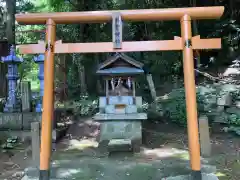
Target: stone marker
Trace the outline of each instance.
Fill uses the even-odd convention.
[[[232,97],[230,93],[231,92],[225,92],[221,94],[220,92],[220,96],[217,100],[217,105],[222,106],[231,106],[232,104]]]
[[[21,96],[22,108],[22,112],[30,112],[31,110],[31,87],[30,82],[26,81],[25,81],[21,82],[20,88],[21,90]]]
[[[38,168],[40,163],[40,123],[38,122],[32,122],[31,124],[31,128],[32,144],[32,160],[33,166]]]
[[[200,139],[201,151],[201,155],[207,157],[211,155],[211,145],[209,131],[208,117],[205,115],[203,115],[199,117],[199,127]]]

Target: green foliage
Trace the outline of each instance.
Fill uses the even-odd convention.
[[[229,124],[240,126],[240,116],[236,114],[231,114],[229,117]]]
[[[143,1],[131,0],[127,1],[99,0],[77,1],[79,0],[22,0],[17,2],[17,12],[60,12],[83,11],[101,10],[138,9],[170,8],[192,6],[188,0]],[[80,93],[82,93],[82,87],[86,88],[87,92],[90,96],[97,93],[97,79],[95,73],[97,65],[108,58],[109,54],[71,54],[66,56],[66,69],[69,100],[74,102],[72,105],[77,113],[81,115],[87,115],[93,113],[97,107],[97,101],[89,98],[78,98]],[[235,14],[239,14],[239,3],[235,0],[231,6],[225,1],[215,1],[215,5],[224,5],[226,8],[226,15],[221,20],[203,21],[198,21],[198,30],[202,37],[223,37],[223,49],[220,53],[218,63],[222,61],[230,61],[233,56],[239,55],[239,22]],[[163,82],[157,77],[170,76],[182,76],[182,54],[179,52],[134,52],[128,54],[148,66],[154,77],[156,87]],[[124,22],[124,40],[152,40],[173,39],[174,36],[180,36],[180,31],[179,22],[164,22]],[[69,42],[80,42],[111,41],[111,23],[104,23],[99,25],[91,24],[57,25],[57,39]],[[185,93],[184,89],[177,89],[168,94],[168,98],[157,101],[162,106],[157,110],[162,112],[171,119],[181,124],[186,124],[186,114]],[[39,83],[37,77],[37,66],[33,61],[33,56],[29,56],[24,55],[24,62],[20,65],[19,70],[21,79],[31,81],[32,90],[39,90]],[[40,33],[16,33],[16,40],[18,44],[35,43],[40,39]],[[206,107],[213,98],[212,93],[202,95],[197,94],[199,113],[204,112]],[[27,26],[22,26],[16,25],[16,31],[37,30],[43,29],[46,27],[37,25]],[[146,84],[145,77],[138,78],[140,92],[144,90]],[[199,1],[197,6],[208,6],[213,5],[211,2]],[[56,75],[56,82],[62,82],[61,78]],[[239,121],[233,118],[232,123]],[[146,104],[144,110],[150,107]],[[62,74],[61,69],[60,72],[54,71],[57,73]],[[81,82],[84,78],[87,81]]]
[[[29,0],[23,0],[18,3],[17,12],[64,12],[79,11],[128,9],[150,8],[169,8],[190,6],[189,1],[184,0],[184,1],[177,0],[171,1],[140,1],[132,0],[128,1],[96,0],[83,1],[71,0],[41,0],[37,1]],[[97,78],[95,78],[95,72],[97,64],[105,60],[109,54],[96,54],[96,56],[85,54],[67,55],[66,59],[67,73],[67,80],[70,92],[68,96],[72,98],[81,92],[81,75],[82,65],[85,69],[86,82],[85,88],[90,92],[96,91]],[[124,40],[148,40],[173,39],[174,36],[180,36],[179,22],[172,21],[174,22],[141,22],[135,23],[129,22],[124,22]],[[62,25],[57,25],[57,36],[64,41],[73,42],[84,42],[107,41],[111,41],[111,23],[105,23],[100,25],[90,24]],[[150,70],[155,77],[181,74],[182,70],[182,56],[180,52],[148,52],[140,53],[129,53],[129,55],[149,66]],[[230,17],[228,16],[218,21],[213,20],[212,22],[204,21],[199,21],[198,25],[199,33],[205,36],[214,36],[233,39],[238,42],[238,21],[233,21],[229,25],[230,19],[235,19],[235,16]],[[34,72],[35,67],[31,56],[24,56],[25,63],[20,66],[21,77],[29,79],[27,76],[31,76],[28,72]],[[40,33],[17,33],[17,42],[22,44],[27,43],[36,43],[40,38]],[[32,29],[43,29],[45,26],[21,26],[17,25],[17,31],[22,31]],[[219,1],[219,3],[217,0],[216,5],[225,5],[227,8],[227,12],[229,15],[229,5]],[[198,6],[208,6],[213,4],[203,2],[198,2]],[[234,1],[234,11],[237,15],[237,2]],[[143,84],[145,83],[143,76],[138,80]],[[227,53],[222,53],[222,59],[226,59]],[[232,27],[235,31],[224,29]],[[229,46],[228,40],[224,45]],[[57,80],[56,81],[61,82],[63,79]],[[235,34],[230,36],[229,34]]]
[[[76,115],[85,116],[90,116],[94,115],[97,111],[98,107],[98,101],[94,100],[95,101],[89,100],[79,100],[81,101],[74,102],[74,111]]]
[[[22,79],[26,81],[29,81],[31,84],[31,90],[35,92],[38,92],[40,89],[40,83],[38,79],[38,68],[36,64],[33,64],[31,69],[29,68],[30,70],[27,72],[24,68],[24,73],[26,73],[22,75],[24,75]],[[20,66],[23,67],[25,66]]]
[[[96,99],[90,98],[87,96],[81,96],[80,99],[72,101],[68,101],[63,104],[59,103],[56,105],[60,108],[63,108],[65,105],[67,109],[72,109],[74,114],[74,115],[81,116],[91,116],[98,112],[98,100]]]
[[[163,115],[168,118],[172,121],[177,123],[178,124],[182,125],[186,125],[187,120],[186,113],[185,91],[183,87],[182,88],[180,89],[174,89],[173,91],[166,95],[158,99],[157,104],[160,104],[161,108],[162,106]],[[197,94],[197,98],[198,108],[199,113],[203,108],[204,100],[202,96],[198,93]]]
[[[239,109],[236,105],[236,102],[239,102],[240,98],[240,93],[238,85],[228,84],[223,84],[215,84],[214,85],[206,84],[197,87],[197,97],[198,115],[204,114],[208,116],[210,122],[217,120],[217,122],[225,123],[231,127],[227,129],[240,135],[240,116]],[[165,119],[166,117],[170,120],[178,124],[185,126],[187,118],[186,115],[185,90],[182,88],[178,89],[173,89],[170,93],[158,98],[157,102],[158,112],[158,120],[162,113]],[[230,106],[228,103],[225,105],[222,104],[224,102],[229,102],[226,97],[230,97]],[[221,106],[217,104],[219,99],[224,99],[224,101],[221,100]]]
[[[17,145],[18,141],[18,137],[16,136],[8,138],[7,138],[6,142],[3,144],[2,145],[2,149],[6,150],[4,151],[11,149],[12,149]]]

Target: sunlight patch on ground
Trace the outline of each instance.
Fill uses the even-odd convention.
[[[59,176],[60,177],[67,178],[65,177],[70,177],[75,174],[83,172],[81,169],[68,169],[66,172],[66,169],[62,169],[64,170],[58,172]]]
[[[125,170],[135,168],[140,168],[144,169],[148,167],[151,167],[152,165],[151,163],[139,162],[130,162],[127,164],[121,161],[120,161],[117,163],[118,167],[117,165],[118,169],[120,169]]]
[[[147,155],[159,157],[171,157],[179,155],[183,155],[188,154],[188,151],[178,149],[174,148],[157,148],[155,149],[144,149],[143,152],[144,155]],[[186,156],[182,156],[185,158],[186,158]]]
[[[218,177],[225,177],[226,175],[220,172],[218,172],[214,174]]]
[[[77,149],[82,150],[88,148],[94,148],[98,147],[98,142],[94,141],[96,140],[86,139],[79,140],[75,139],[71,139],[69,142],[69,145],[68,150]]]
[[[177,157],[183,160],[190,160],[189,154],[188,151],[183,152],[185,153],[176,154],[175,157]]]
[[[71,163],[71,160],[66,160],[60,159],[62,160],[54,160],[52,163],[52,167],[60,167],[61,165]]]

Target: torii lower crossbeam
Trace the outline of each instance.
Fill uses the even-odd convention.
[[[183,50],[184,45],[181,37],[175,37],[175,40],[151,41],[138,41],[122,42],[122,49],[113,49],[113,43],[111,42],[84,43],[62,43],[60,40],[55,43],[54,53],[90,53],[113,52],[128,52],[151,51],[166,51]],[[203,49],[221,49],[221,38],[209,39],[200,39],[200,36],[196,36],[192,38],[192,49],[196,50]],[[25,54],[40,54],[45,52],[46,46],[43,41],[39,41],[39,43],[37,44],[20,45],[18,46],[20,53]]]

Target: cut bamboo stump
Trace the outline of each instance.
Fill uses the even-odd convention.
[[[200,116],[199,121],[199,126],[200,140],[201,150],[201,154],[203,157],[207,157],[211,156],[211,145],[209,129],[208,117],[204,115],[202,116]]]

